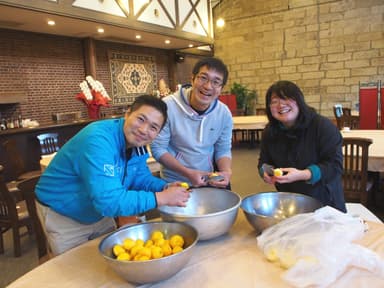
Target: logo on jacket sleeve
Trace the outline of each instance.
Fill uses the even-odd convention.
[[[110,164],[104,164],[104,172],[106,176],[113,176],[115,175],[114,166]]]

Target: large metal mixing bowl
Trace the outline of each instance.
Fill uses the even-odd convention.
[[[118,274],[129,282],[139,284],[151,283],[166,279],[174,275],[186,265],[192,255],[195,245],[198,240],[198,234],[195,228],[187,224],[183,223],[151,222],[147,222],[121,228],[105,237],[99,244],[99,251],[111,268]],[[140,239],[145,240],[150,239],[151,233],[157,229],[163,232],[165,239],[176,233],[184,237],[185,242],[183,251],[166,257],[144,261],[120,261],[115,259],[112,251],[114,244],[122,244],[125,238],[131,238],[135,240]]]
[[[313,212],[319,208],[323,207],[322,203],[316,199],[302,194],[287,192],[262,192],[258,193],[252,194],[242,199],[241,207],[248,221],[259,234],[265,229],[280,222],[281,221],[297,214]]]
[[[177,207],[163,206],[158,208],[158,209],[163,220],[170,221],[185,222],[195,227],[199,234],[199,240],[206,240],[215,238],[228,232],[231,227],[234,223],[236,219],[239,207],[241,203],[241,198],[238,194],[228,190],[208,187],[202,188],[192,188],[191,195],[186,207]]]

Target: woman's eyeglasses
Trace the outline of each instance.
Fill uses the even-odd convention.
[[[210,82],[212,87],[215,88],[220,88],[223,84],[224,83],[220,80],[216,79],[209,79],[207,76],[203,75],[199,75],[196,77],[200,85],[204,85]]]
[[[292,99],[288,98],[287,99],[275,98],[276,99],[271,99],[271,101],[269,105],[269,106],[274,108],[280,105],[280,103],[285,104],[297,103],[296,102],[296,101]]]

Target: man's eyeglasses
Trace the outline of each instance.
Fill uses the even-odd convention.
[[[199,84],[204,85],[210,82],[212,87],[215,88],[220,88],[223,84],[224,83],[220,80],[216,79],[209,79],[207,76],[203,75],[199,75],[196,77],[199,83]]]

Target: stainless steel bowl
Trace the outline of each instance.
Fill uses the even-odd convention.
[[[185,223],[149,222],[124,227],[103,238],[99,245],[99,251],[111,268],[119,275],[129,282],[137,284],[142,284],[155,282],[167,279],[175,274],[184,267],[192,255],[195,245],[198,240],[198,234],[195,228]],[[140,239],[146,240],[150,238],[151,234],[154,230],[161,230],[164,234],[165,238],[169,238],[172,234],[180,234],[185,239],[184,250],[176,254],[161,258],[144,261],[120,261],[115,259],[112,251],[114,244],[122,244],[124,239],[129,237],[135,240]]]
[[[196,228],[199,234],[199,240],[206,240],[215,238],[228,232],[231,227],[234,223],[236,219],[239,207],[241,203],[241,197],[237,194],[229,190],[206,187],[204,188],[196,188],[192,189],[191,196],[186,207],[177,207],[163,206],[158,208],[158,209],[163,220],[168,221],[184,222],[189,224]]]
[[[256,232],[260,233],[267,228],[278,223],[283,220],[297,214],[312,212],[323,206],[321,202],[311,197],[302,194],[287,192],[261,192],[259,193],[252,194],[242,199],[241,208],[245,215],[248,222],[252,225]]]

